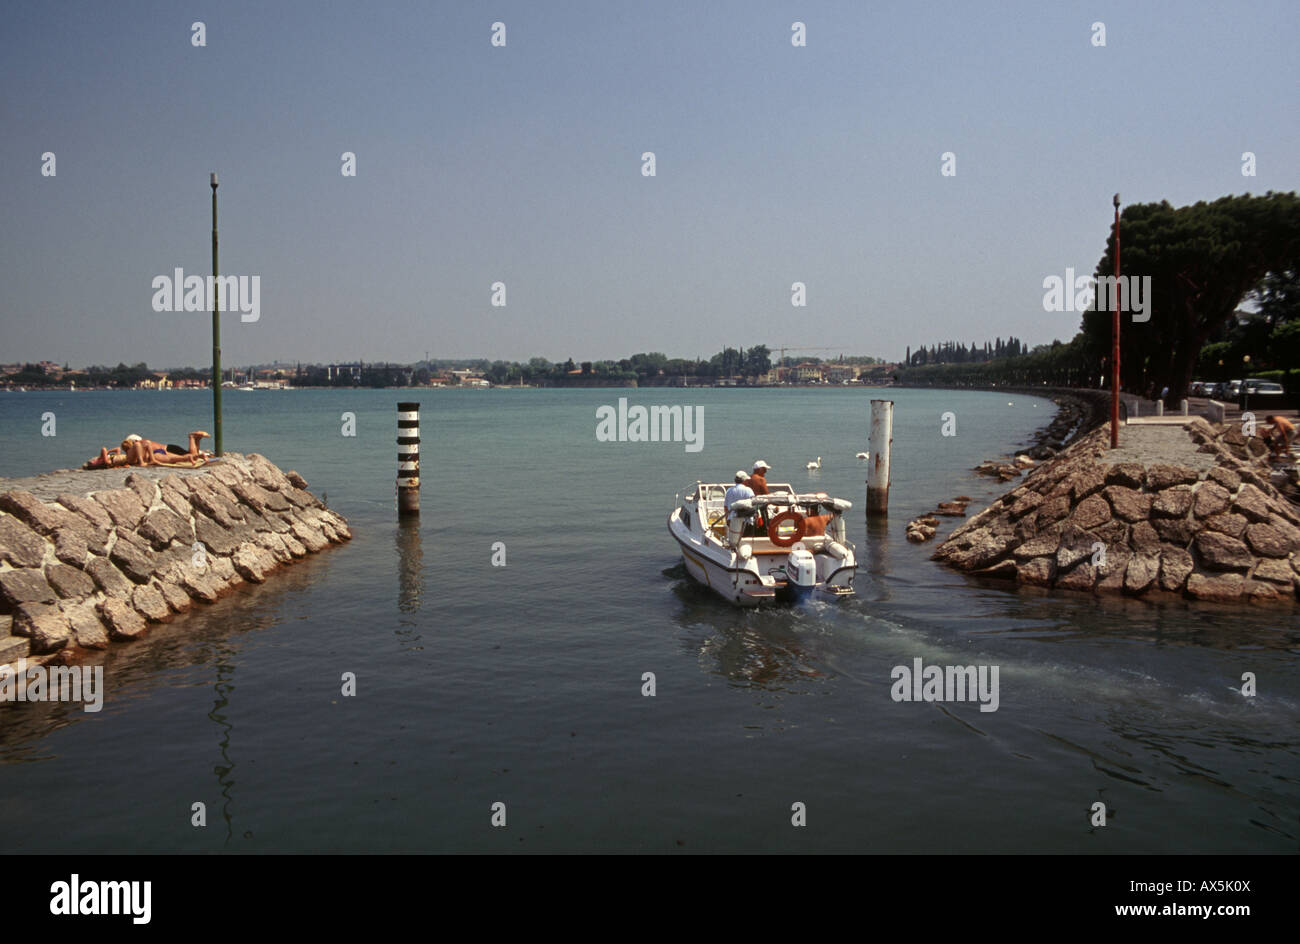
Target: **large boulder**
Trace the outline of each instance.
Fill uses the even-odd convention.
[[[0,494],[0,509],[12,515],[40,535],[53,536],[60,528],[79,527],[83,524],[74,513],[57,504],[46,504],[26,490],[16,489]]]
[[[189,610],[192,605],[189,594],[182,588],[169,580],[160,580],[157,585],[160,592],[171,611],[175,613],[181,613]]]
[[[232,553],[243,541],[243,533],[232,524],[231,528],[224,527],[216,521],[202,514],[195,514],[195,533],[197,540],[203,543],[208,553],[223,556]],[[251,530],[241,524],[240,528],[250,531],[249,538],[251,540]]]
[[[57,501],[66,508],[82,516],[95,528],[104,531],[111,530],[114,526],[114,522],[102,505],[89,496],[76,495],[69,493],[64,493],[57,496]]]
[[[964,563],[958,566],[971,567],[979,567],[986,566],[998,557],[1005,551],[1008,541],[1003,537],[1000,542],[1000,546],[994,547],[999,541],[995,538],[985,541],[982,537],[983,545],[977,552],[967,554],[962,557]],[[328,546],[329,542],[320,530],[301,520],[295,520],[291,526],[294,536],[314,554]]]
[[[290,502],[282,495],[264,488],[253,481],[241,481],[232,486],[232,490],[241,502],[260,514],[268,510],[277,511],[284,511],[291,507]]]
[[[137,584],[145,584],[150,580],[154,572],[156,564],[146,546],[128,532],[119,530],[117,539],[109,553],[109,559],[127,576]]]
[[[39,603],[26,603],[15,609],[12,631],[15,635],[30,637],[32,653],[43,654],[58,651],[66,646],[71,636],[71,628],[66,617],[58,607]]]
[[[64,529],[55,534],[55,555],[62,562],[79,568],[84,566],[89,552],[88,544],[85,537],[85,529]]]
[[[1133,525],[1130,532],[1129,546],[1135,551],[1140,553],[1154,551],[1159,549],[1161,542],[1160,536],[1152,525],[1148,522],[1138,522]]]
[[[123,598],[129,596],[132,590],[132,585],[114,565],[107,558],[92,556],[86,564],[85,570],[92,578],[99,590],[109,596]]]
[[[48,546],[46,540],[17,518],[0,511],[0,560],[7,561],[16,567],[36,567],[42,565]]]
[[[1059,588],[1084,591],[1093,589],[1098,580],[1099,572],[1089,561],[1075,567],[1066,573],[1062,574],[1058,571],[1055,587]]]
[[[1231,469],[1223,466],[1215,466],[1208,471],[1207,478],[1223,487],[1228,493],[1234,493],[1241,486],[1241,478],[1239,474]]]
[[[1182,518],[1186,516],[1192,505],[1193,499],[1193,493],[1190,487],[1171,487],[1159,493],[1151,506],[1151,514],[1153,518]]]
[[[213,603],[218,599],[224,589],[224,582],[220,581],[208,570],[199,571],[191,569],[187,569],[180,574],[181,587],[194,599],[206,603]]]
[[[1139,489],[1144,481],[1146,470],[1141,463],[1120,463],[1110,466],[1106,471],[1105,481],[1107,485],[1112,485],[1133,490]]]
[[[257,545],[242,545],[234,554],[231,559],[235,571],[246,580],[255,583],[265,582],[266,576],[277,567],[275,557],[267,550]]]
[[[146,621],[129,602],[124,599],[114,597],[105,600],[100,604],[99,609],[102,619],[107,626],[110,638],[117,640],[128,640],[137,638],[146,631]]]
[[[168,507],[162,507],[149,512],[139,526],[138,533],[158,551],[167,548],[174,539],[190,544],[193,540],[193,530],[188,521],[182,518]]]
[[[1203,523],[1203,529],[1224,534],[1239,539],[1244,534],[1247,524],[1246,518],[1240,514],[1230,513],[1224,513],[1207,518]]]
[[[1233,501],[1233,509],[1246,517],[1251,522],[1266,522],[1270,515],[1268,496],[1253,484],[1244,484]]]
[[[89,600],[61,604],[63,612],[67,620],[76,646],[88,649],[106,649],[110,643],[107,630],[99,616],[95,604]]]
[[[1209,570],[1220,571],[1249,570],[1255,562],[1247,546],[1240,540],[1215,532],[1203,531],[1196,536],[1195,545],[1197,553],[1204,567]]]
[[[191,505],[223,528],[230,528],[243,519],[243,512],[232,494],[229,499],[216,488],[217,483],[209,482],[196,478],[191,483]]]
[[[1228,509],[1231,502],[1231,496],[1227,489],[1217,483],[1208,481],[1203,483],[1195,489],[1193,504],[1193,514],[1198,518],[1204,518],[1222,513]]]
[[[1132,594],[1140,594],[1149,590],[1156,581],[1159,571],[1159,554],[1144,552],[1133,555],[1129,560],[1125,574],[1124,589]]]
[[[187,521],[192,513],[189,488],[184,478],[173,473],[165,477],[160,483],[161,495],[163,502],[171,511]]]
[[[1036,557],[1017,565],[1018,579],[1020,583],[1032,586],[1049,586],[1055,574],[1055,560],[1051,557]]]
[[[1161,589],[1172,592],[1177,592],[1182,590],[1194,568],[1194,561],[1190,552],[1182,548],[1168,547],[1161,552],[1160,562],[1159,581]]]
[[[1098,572],[1100,578],[1097,583],[1097,589],[1105,591],[1119,591],[1123,589],[1128,564],[1132,557],[1132,553],[1123,545],[1109,546],[1103,561],[1099,563]]]
[[[58,600],[56,592],[49,584],[45,576],[39,568],[20,568],[0,572],[0,599],[5,604],[0,609],[11,610],[25,604],[52,604]]]
[[[1129,522],[1145,521],[1150,515],[1154,496],[1123,485],[1114,484],[1106,487],[1103,493],[1110,505],[1116,517]]]
[[[62,599],[78,599],[92,595],[96,589],[92,578],[78,568],[62,563],[46,565],[45,576],[49,584]]]
[[[125,485],[134,491],[141,502],[146,509],[150,508],[158,497],[158,486],[154,481],[138,473],[129,473],[125,480]]]
[[[137,493],[127,487],[96,492],[93,497],[106,511],[116,527],[120,529],[135,529],[146,514],[146,507],[141,501]]]
[[[135,609],[150,622],[160,622],[170,616],[170,610],[165,599],[156,584],[137,586],[132,596],[132,603]]]
[[[282,471],[261,454],[253,453],[246,457],[249,464],[249,470],[253,479],[259,486],[272,491],[281,491],[294,487]]]
[[[1279,559],[1264,559],[1259,562],[1251,575],[1253,579],[1263,580],[1285,585],[1290,588],[1295,582],[1295,574],[1288,561]]]
[[[1178,485],[1190,485],[1195,483],[1200,479],[1196,470],[1185,466],[1165,464],[1154,464],[1147,470],[1146,483],[1149,490],[1156,491],[1162,491]]]
[[[1268,524],[1260,523],[1249,524],[1245,531],[1245,539],[1251,550],[1262,557],[1271,558],[1286,558],[1295,549],[1291,541],[1278,529]]]
[[[1245,588],[1245,578],[1239,574],[1206,575],[1199,573],[1192,573],[1187,582],[1187,593],[1195,599],[1216,602],[1236,602],[1242,598]]]
[[[1156,518],[1153,522],[1154,527],[1162,542],[1179,547],[1187,547],[1196,535],[1197,531],[1196,525],[1193,519]]]

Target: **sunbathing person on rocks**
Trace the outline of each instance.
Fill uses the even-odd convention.
[[[98,469],[128,466],[180,465],[194,467],[203,464],[212,454],[199,448],[201,440],[211,435],[204,431],[194,431],[189,434],[188,449],[173,445],[165,445],[143,438],[137,434],[131,434],[116,448],[101,447],[100,454],[83,465],[83,469]]]

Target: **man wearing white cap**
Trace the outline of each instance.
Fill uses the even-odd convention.
[[[732,505],[740,500],[754,497],[755,493],[746,483],[750,477],[744,471],[738,471],[734,478],[735,484],[726,491],[724,499],[724,509],[729,517]]]
[[[749,479],[748,483],[755,495],[768,495],[769,491],[766,480],[766,472],[772,467],[762,460],[758,460],[754,465],[752,474]]]

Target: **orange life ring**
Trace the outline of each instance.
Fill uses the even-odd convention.
[[[788,510],[774,517],[769,523],[767,529],[767,535],[774,545],[781,547],[790,547],[805,536],[805,518],[795,510]],[[789,530],[792,524],[793,530]]]

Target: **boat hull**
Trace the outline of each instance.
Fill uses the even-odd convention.
[[[679,546],[686,574],[694,581],[735,605],[751,607],[767,604],[795,604],[815,599],[839,598],[853,595],[852,577],[856,570],[856,563],[840,567],[813,584],[801,585],[789,580],[770,577],[765,581],[731,550],[704,541],[682,522],[679,509],[669,516],[668,530]]]

